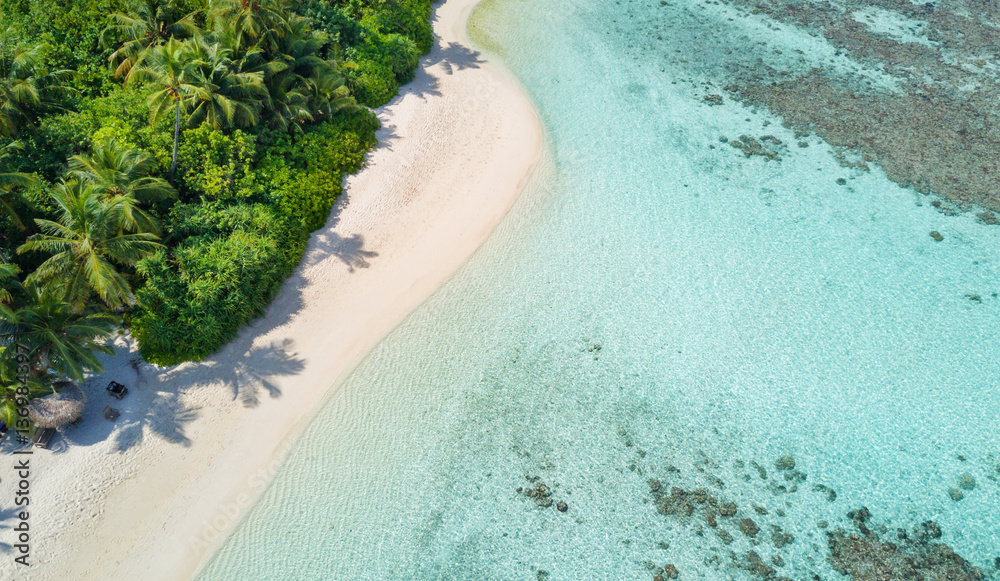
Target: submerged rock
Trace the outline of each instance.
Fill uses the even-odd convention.
[[[776,570],[771,566],[764,562],[756,552],[751,550],[746,553],[745,558],[745,563],[741,566],[752,574],[759,577],[769,578],[774,576],[776,574]]]
[[[526,478],[530,483],[534,484],[534,487],[526,488],[519,487],[516,492],[534,500],[539,507],[546,508],[553,504],[552,495],[552,490],[537,476],[527,476]]]
[[[827,500],[831,502],[836,500],[837,496],[835,491],[831,488],[822,484],[817,484],[812,486],[812,490],[821,492],[825,492],[827,496]]]
[[[678,579],[679,573],[676,567],[672,564],[666,564],[664,567],[664,573],[668,578],[673,579]]]
[[[672,487],[669,495],[665,495],[661,484],[655,480],[649,480],[650,489],[658,510],[661,514],[677,516],[691,516],[694,512],[696,507],[714,515],[715,509],[719,501],[705,489],[697,489],[690,491],[686,491],[678,487]]]
[[[733,542],[734,538],[729,532],[724,529],[719,528],[716,533],[719,538],[723,543],[727,545]]]
[[[670,496],[654,495],[657,501],[657,508],[660,513],[665,515],[684,516],[689,516],[693,514],[694,506],[690,501],[686,492],[678,487],[672,487]]]
[[[964,498],[964,494],[961,489],[956,488],[948,488],[948,494],[951,499],[956,502],[960,501]]]
[[[796,465],[794,458],[790,455],[784,455],[777,459],[774,464],[777,469],[782,470],[790,470],[794,469]]]
[[[936,543],[901,547],[891,543],[883,543],[876,537],[853,535],[846,536],[841,532],[829,534],[830,553],[827,560],[835,570],[855,581],[980,581],[984,579],[982,572],[955,553],[947,545]]]
[[[770,160],[780,160],[778,154],[772,151],[768,151],[757,139],[747,135],[741,135],[739,139],[730,141],[729,144],[733,147],[742,151],[746,157],[755,156],[760,156]]]
[[[943,235],[938,232],[939,231],[934,230],[930,231],[929,236],[934,240],[938,242],[943,241]]]
[[[941,527],[932,521],[927,521],[913,528],[916,540],[907,539],[905,531],[896,532],[901,544],[883,542],[875,532],[868,529],[863,525],[872,515],[864,508],[857,511],[851,511],[852,519],[862,534],[846,534],[842,529],[827,534],[830,553],[827,559],[834,569],[856,581],[983,581],[984,577],[981,571],[966,561],[945,544],[930,541],[941,537]]]
[[[781,526],[771,525],[772,532],[771,537],[772,544],[777,548],[780,549],[789,544],[794,543],[794,536],[782,530]]]
[[[784,471],[784,479],[787,481],[797,483],[805,482],[807,478],[806,474],[797,470],[792,470]]]
[[[741,531],[747,536],[752,538],[756,536],[759,531],[759,527],[751,518],[745,518],[740,520],[740,525]]]
[[[969,473],[965,473],[958,477],[958,485],[960,489],[967,490],[973,490],[976,486],[976,482],[973,476]]]
[[[981,223],[989,225],[1000,225],[1000,221],[994,213],[990,211],[985,211],[977,214],[977,218]]]
[[[921,524],[914,527],[913,531],[916,539],[921,541],[925,541],[928,539],[939,539],[942,535],[942,529],[936,522],[928,520]]]

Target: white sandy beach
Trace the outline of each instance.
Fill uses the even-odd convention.
[[[293,442],[321,404],[381,339],[441,285],[472,255],[513,204],[541,152],[543,136],[535,113],[515,81],[503,69],[473,53],[464,28],[476,0],[450,0],[437,6],[433,19],[438,42],[399,97],[376,112],[384,125],[366,168],[351,178],[327,225],[313,235],[303,263],[288,280],[265,315],[240,333],[239,337],[207,361],[164,369],[142,363],[127,336],[114,341],[119,355],[108,360],[106,373],[91,380],[85,422],[57,436],[51,450],[36,450],[31,457],[30,496],[30,570],[15,564],[11,548],[0,561],[0,579],[190,580],[265,489]],[[0,541],[13,544],[14,500],[13,456],[9,437],[3,444],[9,466],[0,471]],[[120,403],[102,391],[109,379],[126,384],[131,393]],[[122,411],[116,423],[104,420],[100,412],[108,403]]]

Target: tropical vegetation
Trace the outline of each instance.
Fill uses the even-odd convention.
[[[147,362],[165,365],[207,357],[232,338],[240,327],[259,315],[301,258],[310,232],[324,224],[346,173],[357,171],[375,140],[378,121],[369,108],[384,104],[412,77],[420,55],[431,48],[430,0],[64,0],[0,0],[0,420],[13,427],[23,415],[24,402],[101,370],[100,359],[115,332],[130,331]]]

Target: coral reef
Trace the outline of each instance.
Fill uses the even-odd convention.
[[[966,561],[945,544],[931,541],[941,536],[940,526],[929,521],[915,528],[913,539],[903,531],[897,533],[900,544],[882,541],[877,534],[865,525],[871,517],[866,507],[848,514],[860,533],[849,533],[839,530],[827,534],[830,552],[827,560],[835,570],[855,581],[982,581],[984,577],[981,571]]]
[[[865,161],[878,163],[892,180],[923,193],[936,193],[957,203],[965,210],[971,202],[993,210],[1000,210],[1000,165],[989,161],[1000,158],[1000,119],[996,105],[1000,95],[1000,81],[992,65],[1000,56],[999,42],[1000,4],[971,0],[918,4],[905,0],[845,0],[837,3],[788,0],[755,0],[729,3],[795,26],[825,38],[839,53],[892,78],[899,91],[876,87],[863,78],[840,73],[828,65],[799,73],[765,66],[733,65],[734,82],[726,87],[730,94],[746,103],[764,106],[784,118],[785,124],[804,134],[814,132],[830,144],[858,152],[864,160],[856,166],[866,168]],[[925,42],[892,36],[862,22],[858,16],[873,8],[893,12],[914,22],[926,33]],[[999,221],[989,212],[982,221],[987,224]]]

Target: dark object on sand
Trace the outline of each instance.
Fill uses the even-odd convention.
[[[120,413],[118,410],[109,406],[106,406],[103,411],[104,418],[111,421],[115,421],[119,417]]]
[[[108,385],[106,389],[112,396],[119,400],[123,399],[128,392],[128,389],[123,385],[115,381],[111,381]]]
[[[36,430],[32,440],[33,445],[40,448],[47,449],[50,444],[52,439],[56,432],[56,428],[41,428]]]

